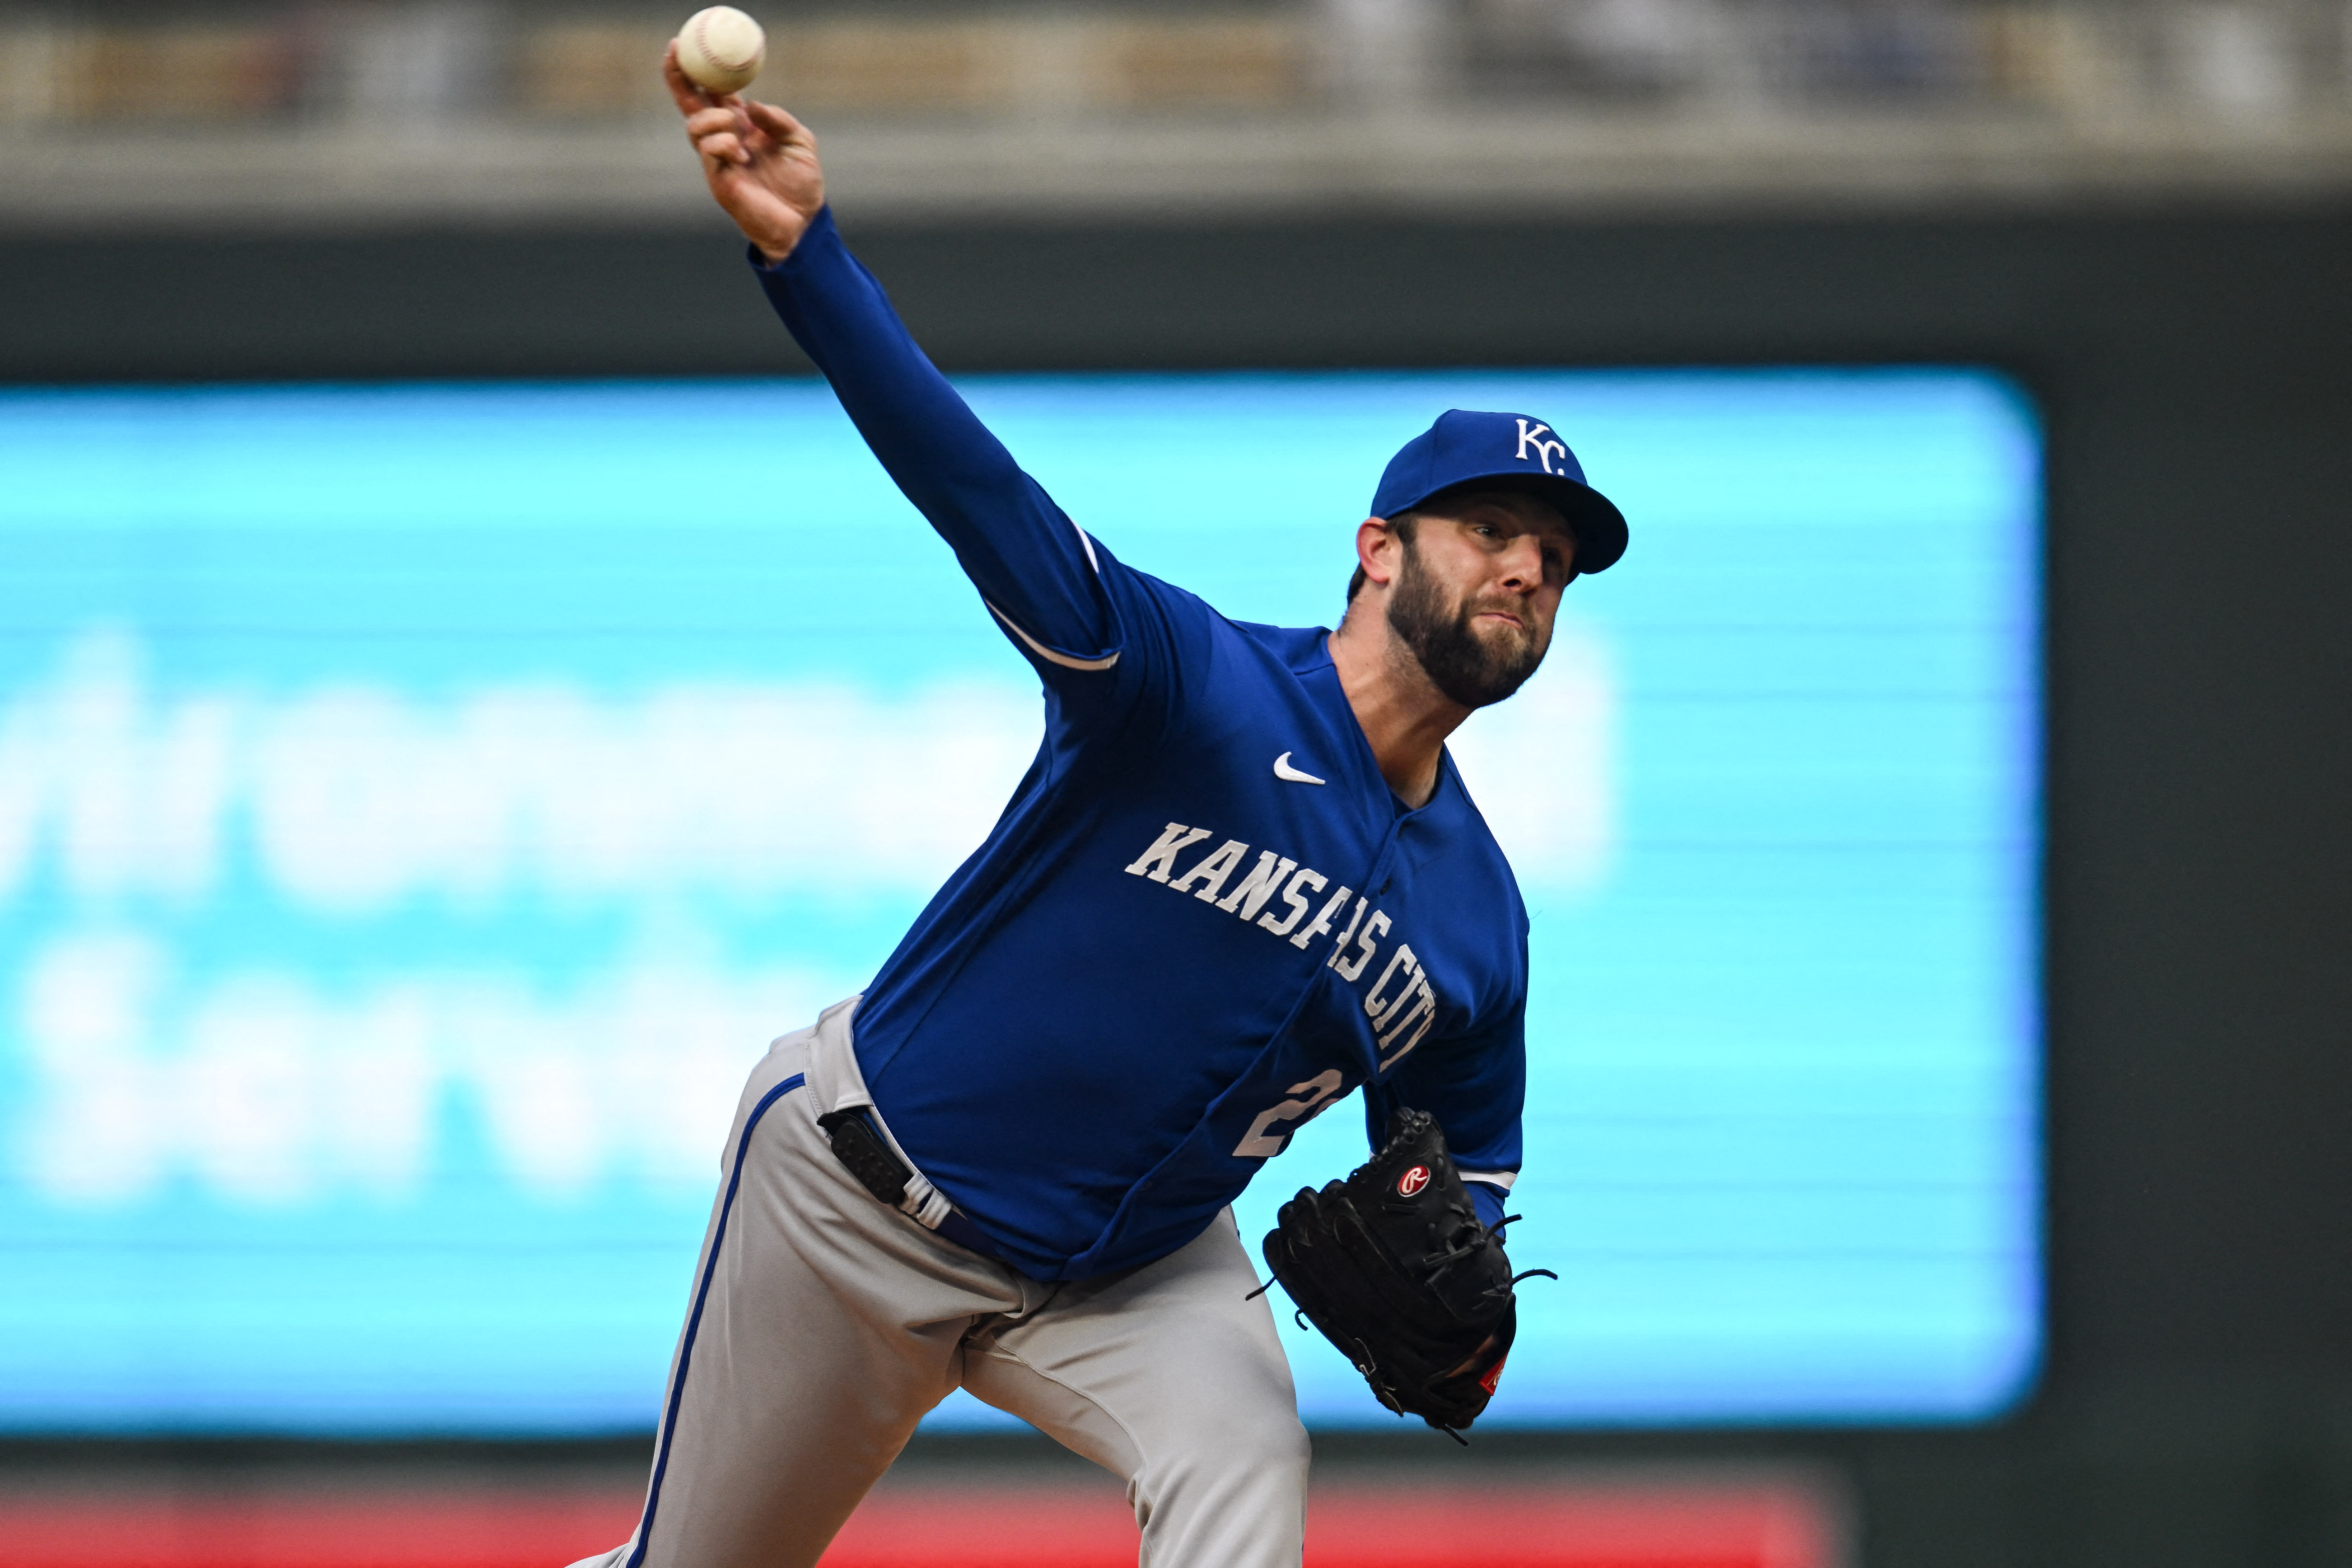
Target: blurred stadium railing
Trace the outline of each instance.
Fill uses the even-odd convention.
[[[532,1568],[599,1551],[631,1531],[641,1505],[643,1485],[573,1478],[534,1485],[486,1483],[478,1469],[460,1485],[419,1486],[389,1471],[364,1483],[211,1477],[208,1484],[160,1487],[116,1478],[109,1487],[13,1499],[0,1481],[0,1519],[16,1568]],[[1305,1568],[1421,1568],[1433,1562],[1486,1568],[1846,1568],[1854,1559],[1844,1499],[1820,1474],[1801,1469],[1749,1467],[1671,1470],[1554,1469],[1533,1485],[1524,1477],[1468,1485],[1390,1470],[1318,1486],[1309,1502]],[[1043,1471],[893,1474],[866,1500],[824,1555],[824,1568],[1122,1568],[1136,1562],[1139,1531],[1116,1480],[1055,1468]]]
[[[1279,0],[1215,6],[1095,0],[1091,6],[796,0],[762,6],[772,65],[757,90],[802,110],[824,133],[836,188],[857,191],[861,209],[929,213],[1288,207],[1299,203],[1485,208],[1836,203],[1941,205],[2181,194],[2331,195],[2352,187],[2352,0],[2172,4],[2093,0]],[[358,222],[681,214],[700,203],[651,62],[691,4],[656,6],[531,0],[316,0],[167,4],[0,5],[0,225],[205,219]]]

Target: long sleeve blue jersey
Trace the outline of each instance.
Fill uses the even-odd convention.
[[[1328,631],[1237,624],[1185,591],[1124,565],[1070,521],[989,432],[911,341],[878,285],[842,244],[827,210],[782,264],[757,267],[772,301],[894,480],[952,549],[993,618],[1043,680],[1044,742],[992,831],[932,900],[868,988],[855,1018],[856,1054],[879,1111],[908,1154],[1018,1269],[1039,1279],[1079,1279],[1150,1262],[1190,1242],[1307,1120],[1360,1088],[1375,1146],[1393,1106],[1411,1104],[1436,1116],[1488,1222],[1520,1165],[1528,920],[1508,865],[1447,756],[1430,802],[1408,810],[1386,784],[1327,652]]]

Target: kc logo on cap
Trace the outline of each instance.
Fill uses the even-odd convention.
[[[1556,439],[1541,439],[1550,432],[1548,425],[1538,423],[1531,427],[1528,420],[1523,416],[1515,416],[1517,427],[1517,447],[1516,457],[1521,460],[1527,459],[1531,445],[1538,461],[1546,474],[1554,474],[1549,455],[1556,453],[1566,460],[1570,456],[1566,444]]]
[[[1444,491],[1491,480],[1493,487],[1532,493],[1559,510],[1577,535],[1575,571],[1580,574],[1602,571],[1622,556],[1628,542],[1626,522],[1615,505],[1589,485],[1576,455],[1547,422],[1524,414],[1451,409],[1398,451],[1384,471],[1370,509],[1370,516],[1385,519],[1408,511]]]

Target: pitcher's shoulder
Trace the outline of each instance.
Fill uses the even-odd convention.
[[[1442,753],[1440,788],[1431,804],[1435,840],[1426,852],[1453,861],[1456,875],[1486,882],[1515,911],[1522,928],[1528,921],[1517,879],[1507,854],[1461,773],[1449,748]]]
[[[1294,673],[1304,673],[1331,663],[1328,648],[1330,629],[1323,627],[1291,627],[1230,620],[1226,623],[1239,635],[1265,650]]]

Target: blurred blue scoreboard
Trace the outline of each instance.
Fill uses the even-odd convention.
[[[740,1079],[768,1040],[863,984],[935,885],[983,835],[1036,742],[1034,680],[819,384],[729,383],[0,393],[0,1429],[32,1431],[587,1432],[651,1426]],[[1902,372],[1002,377],[966,384],[983,415],[1075,517],[1136,563],[1245,619],[1329,625],[1341,612],[1353,526],[1388,455],[1447,405],[1533,411],[1558,426],[1634,527],[1625,563],[1570,588],[1550,663],[1519,697],[1471,721],[1454,751],[1524,884],[1534,923],[1528,1152],[1514,1261],[1562,1275],[1529,1284],[1497,1419],[1526,1424],[1974,1420],[2003,1411],[2032,1385],[2042,1348],[2039,1097],[2039,431],[2014,387],[1981,373]],[[1362,1158],[1352,1103],[1304,1131],[1242,1205],[1253,1237],[1283,1195]],[[1288,1335],[1306,1411],[1325,1426],[1391,1421],[1319,1339]],[[1002,1421],[960,1395],[935,1423]]]

